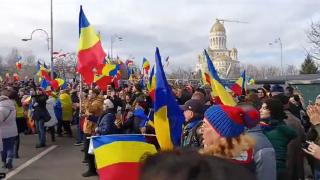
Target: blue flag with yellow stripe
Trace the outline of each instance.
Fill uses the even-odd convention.
[[[155,74],[156,78],[155,99],[154,106],[155,110],[154,115],[154,123],[155,131],[157,138],[159,144],[162,150],[168,150],[173,149],[174,146],[179,146],[181,137],[182,129],[182,125],[184,121],[184,116],[174,97],[171,89],[168,84],[162,65],[160,53],[158,48],[156,48],[155,58],[156,64],[156,72]]]

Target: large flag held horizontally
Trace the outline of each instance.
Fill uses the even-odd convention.
[[[225,105],[234,106],[236,105],[236,103],[232,96],[228,93],[224,87],[222,82],[218,75],[218,74],[206,50],[204,50],[204,53],[207,59],[208,70],[210,75],[211,81],[211,85],[213,93],[214,96],[218,96],[223,104]]]
[[[103,65],[104,60],[106,55],[104,51],[103,50],[99,37],[92,27],[89,23],[82,9],[82,6],[80,6],[79,21],[79,33],[80,35],[78,51],[78,56],[77,71],[81,74],[83,79],[86,84],[90,84],[93,82],[94,78],[95,71],[100,70]],[[96,73],[101,74],[101,71]]]
[[[93,151],[96,159],[96,163],[100,180],[138,180],[141,163],[141,159],[146,155],[155,154],[157,151],[154,145],[146,143],[144,135],[109,135],[105,136],[99,136],[91,138],[94,150]]]
[[[246,85],[246,76],[245,69],[241,74],[240,78],[229,88],[238,96],[245,95]]]
[[[156,48],[155,56],[156,66],[156,72],[155,74],[156,78],[155,98],[154,107],[155,111],[154,116],[154,121],[155,131],[160,147],[164,150],[168,150],[173,149],[174,146],[180,146],[180,140],[182,131],[182,127],[184,120],[184,116],[175,99],[172,93],[172,91],[168,84],[162,65],[160,53],[158,48]]]

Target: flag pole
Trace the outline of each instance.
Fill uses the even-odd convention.
[[[83,90],[82,85],[82,75],[80,74],[79,82],[80,80],[79,84],[80,82],[79,89],[80,87],[79,93],[80,91],[79,102],[79,124],[81,119],[82,105],[82,96],[81,98],[82,94],[82,88]]]

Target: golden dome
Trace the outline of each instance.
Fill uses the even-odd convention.
[[[211,31],[212,32],[224,32],[225,34],[225,28],[223,24],[222,24],[217,20],[215,24],[212,26]]]

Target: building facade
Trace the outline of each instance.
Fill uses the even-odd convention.
[[[210,56],[213,63],[221,78],[225,78],[229,79],[238,78],[240,75],[240,63],[238,60],[238,52],[236,48],[232,48],[231,50],[227,49],[227,37],[225,28],[223,24],[218,20],[217,20],[210,30],[209,39],[209,46],[207,50],[209,55]]]

